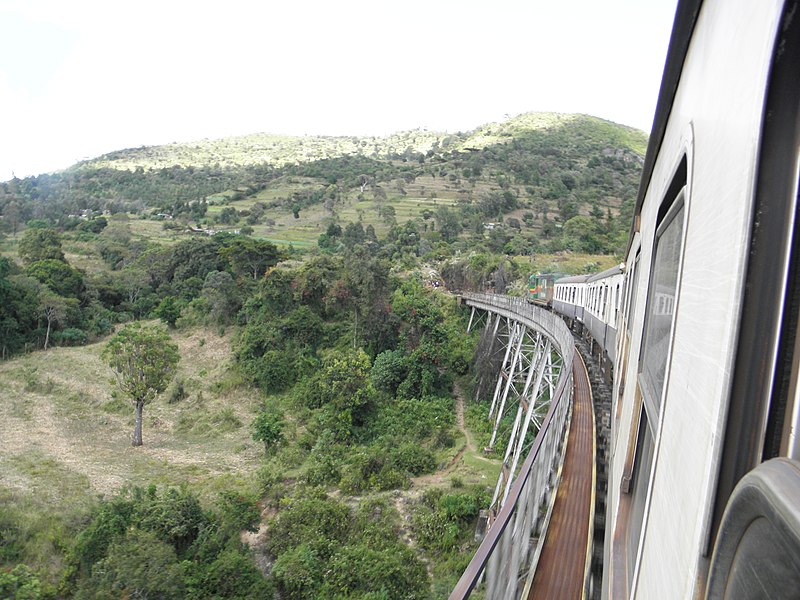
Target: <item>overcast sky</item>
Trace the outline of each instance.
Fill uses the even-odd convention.
[[[528,111],[582,112],[650,131],[675,8],[676,0],[406,0],[391,2],[376,0],[227,0],[214,2],[169,0],[0,0],[0,180],[62,169],[79,160],[123,148],[260,132],[304,135],[378,135],[415,128],[461,132]]]

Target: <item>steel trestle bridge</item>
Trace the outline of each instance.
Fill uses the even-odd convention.
[[[537,598],[581,598],[590,590],[589,564],[591,558],[594,479],[594,423],[590,391],[586,371],[568,327],[560,317],[519,298],[490,294],[463,294],[460,303],[472,308],[467,331],[483,326],[482,341],[486,356],[499,366],[494,387],[479,385],[477,390],[493,390],[488,416],[493,426],[488,450],[503,450],[503,464],[490,507],[487,534],[449,599],[456,600],[471,596],[496,599]]]

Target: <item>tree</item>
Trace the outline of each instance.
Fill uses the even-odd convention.
[[[184,566],[177,558],[175,549],[152,532],[133,529],[125,537],[114,542],[109,546],[108,555],[93,568],[91,576],[79,591],[79,597],[108,598],[118,597],[125,598],[146,598],[177,599],[186,597]]]
[[[28,228],[22,235],[19,242],[18,253],[23,262],[28,265],[35,262],[48,259],[53,259],[61,261],[65,261],[59,234],[55,231],[51,229]]]
[[[84,283],[82,274],[65,262],[54,259],[44,259],[29,264],[26,270],[26,274],[35,278],[59,295],[66,297],[80,298],[84,291]]]
[[[310,385],[306,400],[312,408],[322,407],[323,411],[319,418],[324,429],[330,429],[337,440],[346,442],[352,435],[354,427],[363,425],[364,418],[374,398],[374,389],[369,378],[371,367],[369,357],[362,349],[334,354],[323,360],[322,367]]]
[[[268,268],[274,266],[284,257],[275,245],[269,242],[247,238],[239,238],[220,250],[220,255],[229,261],[233,270],[239,275],[252,275],[253,279],[257,280],[259,276],[264,274]]]
[[[239,221],[239,216],[238,212],[235,208],[231,207],[224,207],[220,213],[217,218],[218,223],[226,224],[230,225],[235,224]]]
[[[133,323],[126,326],[110,340],[103,351],[102,358],[115,372],[120,390],[127,395],[135,406],[135,425],[132,443],[134,447],[142,445],[142,413],[145,405],[153,401],[157,395],[163,392],[174,376],[179,359],[178,346],[171,341],[166,331],[158,327],[145,327],[138,323]]]
[[[39,296],[39,308],[42,315],[46,319],[47,323],[46,337],[44,343],[44,350],[47,350],[49,342],[50,334],[53,324],[62,322],[66,316],[67,304],[65,299],[57,294],[45,289],[43,289]]]
[[[181,312],[181,303],[173,296],[165,296],[153,312],[158,317],[171,328],[174,328],[177,320],[180,316]]]
[[[215,322],[223,324],[228,323],[235,314],[240,305],[235,283],[231,275],[225,271],[212,271],[206,276],[201,293],[203,297],[207,299],[209,304],[211,317]]]
[[[462,229],[457,213],[445,206],[441,206],[434,215],[439,231],[446,242],[452,241],[458,236]]]
[[[18,230],[21,216],[21,210],[19,204],[13,200],[5,206],[3,213],[3,218],[8,224],[12,231],[13,236],[16,238],[16,234]]]

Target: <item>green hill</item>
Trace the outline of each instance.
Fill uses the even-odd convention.
[[[74,165],[66,171],[0,183],[0,205],[7,230],[12,219],[43,218],[62,227],[67,218],[84,210],[171,215],[184,229],[187,224],[233,230],[250,225],[255,235],[303,247],[314,246],[330,222],[372,224],[378,235],[386,234],[392,225],[417,220],[424,231],[440,231],[447,242],[466,232],[478,233],[495,227],[504,230],[496,246],[513,254],[544,250],[619,251],[624,245],[647,139],[643,132],[589,116],[530,112],[500,123],[489,123],[470,132],[452,134],[417,130],[397,133],[386,137],[291,137],[262,134],[122,150]],[[591,236],[584,220],[567,223],[576,216],[591,217]]]

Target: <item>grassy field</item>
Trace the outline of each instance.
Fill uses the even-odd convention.
[[[0,436],[5,442],[0,449],[0,477],[3,487],[46,496],[57,503],[81,489],[86,495],[111,495],[125,485],[190,483],[202,493],[212,493],[226,486],[244,484],[258,465],[264,449],[250,438],[249,424],[260,402],[257,391],[236,384],[228,371],[229,337],[203,329],[173,335],[183,355],[178,374],[189,396],[171,405],[163,397],[145,408],[143,433],[145,445],[137,449],[130,446],[134,412],[128,401],[120,397],[112,384],[113,374],[99,359],[103,343],[76,348],[56,348],[0,363]]]

